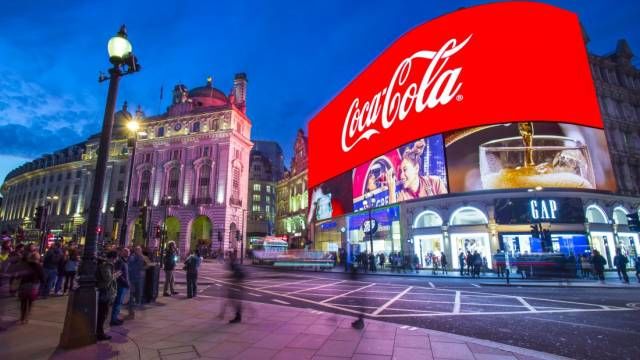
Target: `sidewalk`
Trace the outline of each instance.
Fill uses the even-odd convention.
[[[314,359],[318,360],[345,359],[494,359],[565,359],[557,356],[483,340],[367,319],[365,330],[353,330],[350,325],[354,318],[314,310],[259,303],[246,302],[242,324],[228,324],[230,313],[224,321],[216,318],[223,299],[202,296],[194,299],[178,298],[161,298],[158,303],[136,313],[136,319],[109,330],[112,340],[72,351],[56,350],[63,323],[67,297],[59,297],[36,301],[32,320],[26,325],[11,324],[17,317],[17,305],[13,299],[0,299],[5,312],[0,314],[3,327],[9,325],[9,329],[0,333],[0,359],[116,359],[173,360],[202,358],[221,359],[289,359],[293,360]]]

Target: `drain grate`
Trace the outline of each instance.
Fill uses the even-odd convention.
[[[157,350],[160,360],[184,360],[195,359],[200,358],[200,355],[196,349],[193,345],[187,345],[183,346],[179,346],[163,348]]]

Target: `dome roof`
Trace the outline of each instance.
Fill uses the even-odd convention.
[[[209,84],[201,87],[192,89],[189,93],[189,97],[196,101],[198,106],[218,106],[227,104],[228,100],[226,95],[220,90],[215,88]]]

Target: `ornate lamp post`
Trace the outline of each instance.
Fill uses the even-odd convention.
[[[109,85],[97,160],[94,178],[93,190],[90,203],[86,237],[82,259],[79,271],[79,287],[70,296],[63,330],[60,341],[60,348],[74,348],[94,344],[96,339],[97,294],[96,287],[96,247],[100,222],[100,209],[110,145],[118,86],[121,77],[141,70],[136,58],[132,52],[132,47],[127,37],[126,29],[123,24],[117,34],[109,40],[108,47],[109,59],[113,67],[109,69],[109,76],[100,75],[99,83],[109,79]]]

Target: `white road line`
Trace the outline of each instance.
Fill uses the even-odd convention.
[[[373,312],[372,315],[377,315],[389,306],[398,299],[400,298],[410,291],[413,288],[410,286],[403,291],[399,293],[380,307]]]
[[[532,312],[537,312],[537,309],[536,309],[527,302],[521,297],[516,297],[517,300],[524,306]]]
[[[400,314],[381,314],[375,315],[375,317],[382,318],[411,317],[445,316],[482,316],[525,314],[531,314],[531,311],[525,310],[527,311],[516,311],[494,312],[463,312],[455,314],[453,313],[440,313],[424,314],[420,313]],[[553,313],[566,313],[589,312],[614,311],[621,311],[634,310],[632,309],[613,309],[609,310],[597,309],[568,309],[566,310],[553,310],[545,311],[539,310],[534,314]]]
[[[461,306],[460,299],[461,301],[460,291],[456,291],[455,298],[454,302],[453,313],[460,313],[460,304]]]
[[[351,291],[338,295],[337,295],[321,301],[320,303],[323,304],[329,302],[333,300],[358,291],[375,285],[375,283],[370,283],[372,284],[367,285]]]
[[[431,288],[435,288],[435,286],[432,282],[428,282],[428,283]]]
[[[282,304],[286,305],[290,305],[290,303],[288,303],[288,302],[277,299],[272,299],[272,301]]]
[[[551,319],[546,319],[534,317],[524,317],[528,319],[532,319],[541,321],[545,321],[564,324],[575,326],[594,328],[602,330],[618,332],[621,332],[625,334],[633,334],[640,335],[640,333],[638,332],[628,330],[612,328],[605,327],[594,325],[578,323],[574,323],[566,321],[555,320]]]
[[[477,284],[471,283],[471,285],[475,287],[480,288],[481,286]]]
[[[216,286],[221,287],[222,287],[222,285],[217,283],[215,283]]]
[[[259,297],[263,296],[262,295],[254,293],[248,292],[248,294],[254,296]]]
[[[313,290],[327,287],[343,283],[347,281],[348,280],[344,280],[342,281],[336,282],[328,284],[318,286],[309,288],[302,289],[286,293],[287,295],[294,294],[301,292]]]
[[[276,287],[282,287],[290,285],[298,284],[311,281],[315,281],[317,279],[309,279],[305,280],[286,283],[280,283],[272,285],[260,287],[255,289],[255,290],[259,290]]]

